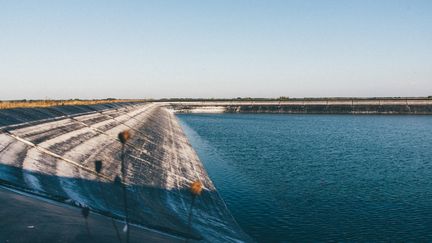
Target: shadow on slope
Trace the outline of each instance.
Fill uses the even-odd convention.
[[[117,181],[105,182],[78,178],[60,177],[38,173],[11,166],[0,164],[0,185],[9,188],[79,208],[84,206],[89,207],[92,212],[123,221],[124,215],[121,184]],[[208,214],[220,214],[219,209],[212,203],[214,191],[205,191],[196,201],[193,208],[195,217],[193,221],[191,230],[187,224],[188,211],[192,198],[188,189],[170,190],[144,185],[128,185],[127,190],[129,218],[132,224],[139,225],[178,237],[200,240],[204,237],[194,228],[194,224],[206,220],[196,218]],[[26,185],[21,177],[25,176],[37,178],[43,190],[36,190]],[[4,219],[8,218],[12,215],[19,216],[21,212],[11,212],[7,209],[7,205],[3,205],[0,216]],[[56,220],[40,219],[45,225],[56,224]],[[63,232],[53,232],[53,239],[61,239]],[[57,221],[61,222],[62,215],[58,215]],[[32,209],[27,207],[26,212],[31,213]],[[8,220],[1,220],[3,224],[8,224]]]

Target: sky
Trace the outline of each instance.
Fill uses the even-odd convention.
[[[0,0],[0,100],[16,99],[127,98],[200,97],[212,98],[249,97],[357,97],[380,96],[432,96],[432,1],[428,0],[315,0],[248,1],[238,0],[190,0],[120,1],[74,0],[32,1]]]

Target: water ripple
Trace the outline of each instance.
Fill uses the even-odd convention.
[[[232,213],[245,231],[260,242],[300,242],[335,241],[432,241],[432,148],[432,116],[369,116],[327,115],[211,114],[178,115],[189,138]]]

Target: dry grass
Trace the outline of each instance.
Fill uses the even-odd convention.
[[[124,131],[118,134],[118,137],[121,143],[124,144],[128,141],[131,136],[130,132],[127,130]]]
[[[128,130],[124,130],[126,131],[121,132],[118,134],[118,138],[122,144],[121,161],[121,163],[122,183],[121,183],[123,191],[123,197],[125,216],[125,226],[123,230],[124,231],[126,232],[126,243],[129,243],[129,235],[130,235],[128,205],[127,195],[126,180],[126,175],[127,177],[126,171],[125,154],[126,156],[125,150],[125,146],[128,140],[130,139],[131,135]]]
[[[199,181],[193,181],[195,182],[191,183],[190,188],[190,192],[191,192],[193,196],[199,196],[201,194],[202,190],[202,183]]]
[[[32,100],[4,101],[0,101],[0,109],[24,108],[47,107],[55,106],[72,105],[90,105],[101,104],[121,102],[141,102],[146,101],[141,99],[103,99],[101,100]]]

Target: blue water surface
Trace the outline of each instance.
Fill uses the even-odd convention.
[[[432,241],[432,116],[297,115],[265,114],[179,114],[178,116],[187,135],[228,207],[237,221],[247,233],[260,242],[385,241]]]

